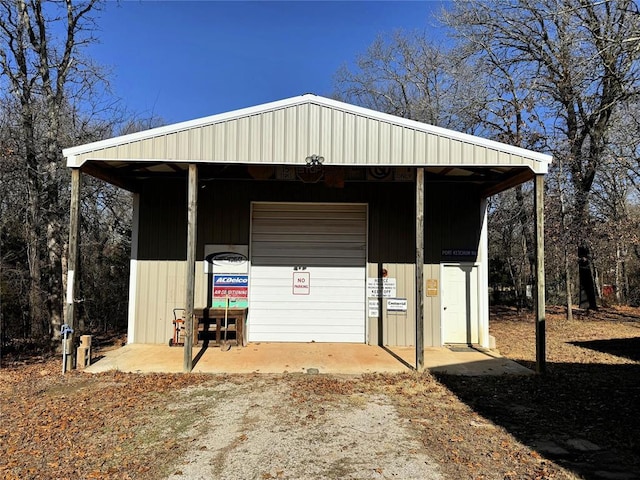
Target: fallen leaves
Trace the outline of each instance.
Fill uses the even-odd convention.
[[[637,437],[640,421],[632,400],[638,396],[638,361],[598,348],[607,339],[631,339],[639,336],[640,310],[625,310],[620,314],[610,309],[568,322],[552,311],[547,317],[549,375],[545,377],[435,377],[427,373],[369,374],[358,377],[337,377],[325,375],[286,375],[270,379],[275,382],[287,381],[292,391],[288,408],[295,409],[296,422],[312,424],[326,417],[324,407],[334,403],[343,408],[360,408],[373,395],[388,396],[421,439],[424,450],[434,457],[449,478],[498,479],[558,479],[571,478],[562,467],[574,468],[564,460],[551,458],[533,447],[539,436],[547,436],[568,449],[567,440],[583,438],[606,449],[601,458],[612,458],[629,471],[640,470],[640,454]],[[0,479],[125,479],[148,480],[158,478],[161,466],[178,457],[186,446],[171,436],[170,429],[180,427],[157,425],[171,396],[180,389],[206,382],[250,382],[263,376],[136,375],[117,372],[91,376],[76,371],[61,376],[59,360],[0,369]],[[530,366],[535,360],[535,332],[531,315],[520,315],[511,309],[493,315],[490,328],[502,353]],[[287,478],[283,469],[260,473],[263,479]],[[236,438],[240,443],[250,440],[244,432]],[[598,461],[598,456],[592,454],[581,461]],[[201,442],[185,448],[205,449]],[[384,476],[383,468],[375,468],[373,474]],[[176,476],[182,473],[173,467]]]
[[[1,412],[5,425],[0,431],[0,457],[10,461],[0,462],[0,478],[28,478],[49,479],[78,478],[130,478],[134,472],[137,479],[148,470],[152,459],[143,455],[131,455],[128,445],[142,426],[155,397],[187,385],[200,383],[211,378],[197,375],[129,375],[117,372],[93,376],[89,376],[79,372],[70,372],[64,376],[59,373],[59,361],[53,360],[47,363],[0,370],[0,383],[13,386],[10,394],[0,393]],[[6,428],[8,418],[11,422],[11,428]]]

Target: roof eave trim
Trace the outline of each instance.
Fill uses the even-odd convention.
[[[78,157],[75,155],[65,155],[65,156],[67,160],[67,167],[72,168],[77,168],[81,167],[84,162],[78,162]]]
[[[426,163],[402,164],[384,163],[366,164],[350,162],[351,163],[337,163],[325,162],[323,165],[330,167],[361,168],[377,167],[400,168],[406,167],[409,168],[444,168],[501,168],[505,167],[512,168],[526,168],[535,174],[548,174],[548,163],[535,163],[534,165],[520,164],[489,163],[483,164],[447,163]],[[240,165],[247,165],[271,167],[278,166],[304,166],[304,162],[288,162],[284,161],[276,162],[275,161],[254,163],[247,161],[238,161],[216,162],[204,160],[174,159],[150,159],[128,158],[101,158],[97,159],[89,157],[83,158],[82,162],[78,162],[78,157],[74,156],[67,157],[67,167],[72,168],[80,168],[89,162],[104,162],[115,161],[123,163],[133,163],[158,162],[178,164],[191,164]]]

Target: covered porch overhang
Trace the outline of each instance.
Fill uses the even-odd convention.
[[[183,179],[187,177],[189,162],[164,162],[105,160],[88,160],[78,169],[83,173],[102,180],[133,193],[138,193],[145,181],[156,179]],[[459,183],[481,185],[483,197],[489,197],[531,180],[535,177],[536,173],[526,166],[507,166],[477,167],[461,165],[457,166],[424,166],[425,181],[429,183]],[[256,169],[261,169],[266,172],[278,167],[284,166],[296,168],[304,168],[304,161],[295,164],[267,165],[208,163],[197,163],[199,183],[204,184],[212,180],[255,180]],[[372,166],[332,166],[333,169],[348,170],[359,169],[366,170]],[[382,168],[395,168],[391,166],[382,166]],[[249,169],[253,168],[253,176]]]

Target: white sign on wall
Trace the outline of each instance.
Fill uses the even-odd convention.
[[[310,272],[293,272],[293,286],[292,290],[294,295],[310,295]]]
[[[407,298],[387,298],[387,312],[407,312]]]
[[[368,317],[379,317],[379,300],[377,299],[369,299],[368,302]]]
[[[368,297],[378,298],[380,297],[387,298],[391,298],[396,296],[396,278],[367,278],[367,292]],[[382,283],[379,281],[382,280]]]

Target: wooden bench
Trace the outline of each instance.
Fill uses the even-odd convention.
[[[210,334],[215,332],[215,345],[221,345],[224,338],[225,328],[225,308],[194,308],[194,344],[197,345],[201,339],[203,342],[210,341]],[[248,309],[244,308],[230,308],[226,310],[227,324],[227,340],[235,340],[237,346],[245,346],[244,330]],[[234,339],[230,339],[228,333],[234,332]],[[215,325],[215,330],[210,329]]]

